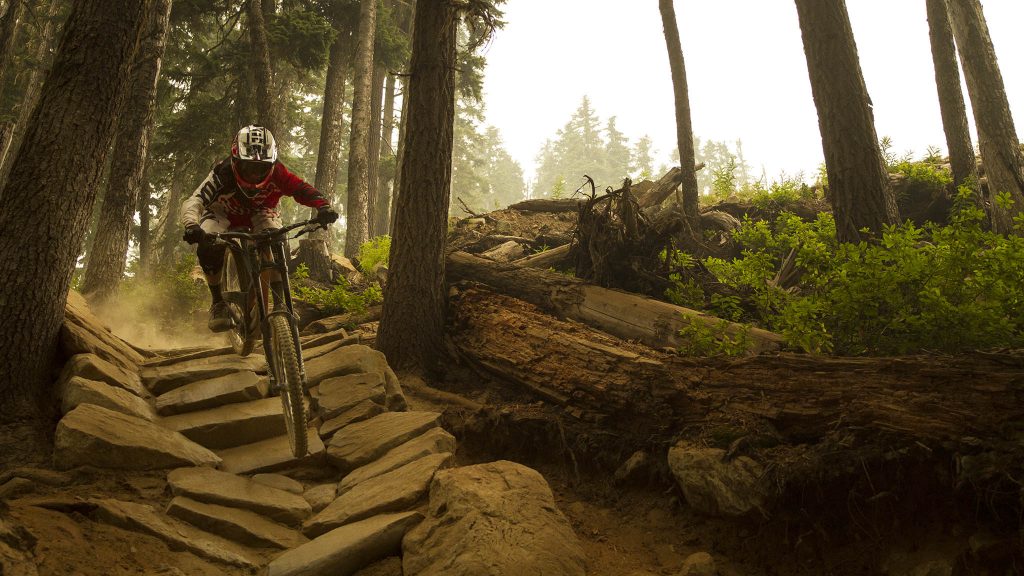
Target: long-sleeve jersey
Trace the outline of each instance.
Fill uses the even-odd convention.
[[[180,223],[185,227],[198,223],[208,213],[228,219],[232,225],[250,225],[251,216],[260,213],[276,218],[278,214],[277,206],[282,196],[290,196],[300,204],[315,208],[328,206],[328,201],[317,189],[292,173],[280,162],[276,163],[271,176],[264,187],[254,196],[247,198],[241,191],[232,169],[230,157],[215,166],[193,194],[182,203]]]

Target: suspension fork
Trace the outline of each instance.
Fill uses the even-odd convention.
[[[294,312],[293,301],[290,289],[290,280],[287,265],[287,256],[285,250],[285,243],[282,239],[272,243],[271,247],[273,260],[280,276],[281,287],[284,298],[284,311],[274,313],[286,313],[290,318],[289,325],[294,346],[297,356],[301,385],[305,388],[306,378],[303,358],[301,351],[301,344],[299,335],[297,318]]]

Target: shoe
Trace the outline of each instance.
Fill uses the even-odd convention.
[[[234,322],[232,318],[226,302],[221,301],[212,304],[210,310],[210,318],[208,324],[209,329],[214,332],[222,332],[227,331],[233,328]]]

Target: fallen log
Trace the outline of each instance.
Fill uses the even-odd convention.
[[[511,205],[507,208],[518,211],[533,212],[548,212],[552,213],[567,212],[573,212],[577,210],[581,200],[571,198],[569,199],[534,199],[522,201]]]
[[[756,353],[777,350],[784,346],[784,339],[779,335],[763,330],[729,322],[707,314],[634,294],[595,286],[558,273],[506,263],[497,263],[462,252],[455,252],[447,258],[447,274],[450,281],[463,280],[481,282],[501,292],[529,302],[554,315],[579,321],[623,339],[636,340],[656,349],[667,347],[678,349],[686,343],[678,332],[697,323],[718,335],[749,340],[749,352]]]
[[[930,502],[975,499],[1008,518],[1020,518],[1021,488],[1013,479],[1024,476],[1024,446],[1017,440],[1024,432],[1024,354],[1008,353],[888,358],[836,358],[784,353],[729,361],[682,358],[623,341],[571,321],[554,319],[530,304],[477,286],[456,291],[450,301],[450,339],[460,358],[485,374],[515,385],[557,407],[556,414],[570,414],[576,420],[556,424],[560,435],[564,423],[576,455],[610,449],[622,458],[640,448],[662,454],[678,441],[678,453],[712,458],[723,471],[737,465],[758,473],[733,486],[726,474],[719,479],[726,488],[749,490],[751,508],[767,514],[784,511],[783,501],[795,502],[799,511],[813,505],[846,509],[847,505],[890,519],[896,506],[911,515]]]
[[[568,243],[564,245],[550,249],[513,261],[512,264],[523,267],[545,269],[556,267],[565,263],[569,256],[571,251],[571,247]]]

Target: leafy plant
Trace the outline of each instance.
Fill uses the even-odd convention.
[[[387,267],[389,260],[391,237],[384,235],[372,239],[360,246],[359,253],[359,261],[361,270],[367,274],[372,273],[378,266],[383,265]]]
[[[684,342],[678,350],[681,354],[688,356],[740,356],[746,354],[750,350],[752,342],[749,336],[749,326],[734,335],[728,333],[730,323],[724,320],[715,326],[710,326],[698,320],[688,320],[687,324],[677,332]]]
[[[380,284],[373,283],[361,293],[353,291],[342,281],[328,289],[323,289],[305,285],[296,285],[293,289],[296,297],[314,306],[328,315],[335,315],[350,312],[364,312],[367,307],[381,303],[383,299]]]

